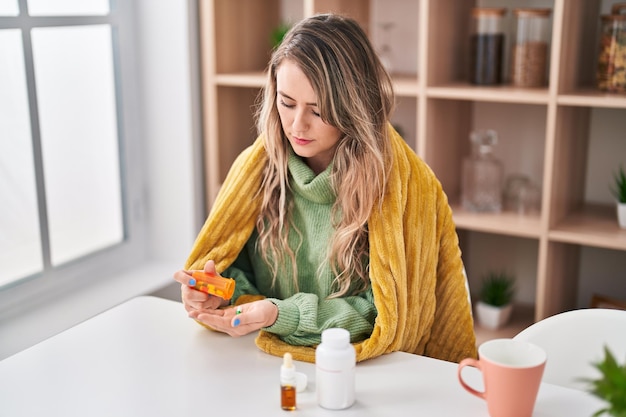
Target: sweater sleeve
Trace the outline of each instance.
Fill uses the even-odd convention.
[[[350,333],[352,342],[358,342],[370,336],[377,314],[371,287],[357,295],[331,299],[320,299],[317,294],[299,292],[283,300],[276,298],[267,298],[277,306],[279,311],[277,320],[273,325],[263,329],[276,335],[290,345],[308,346],[320,344],[322,331],[329,328],[338,327],[347,329]],[[248,250],[245,246],[232,265],[220,275],[235,279],[236,283],[235,290],[231,303],[237,304],[247,298],[242,296],[260,296],[261,292],[257,289],[254,271]]]
[[[307,346],[318,345],[321,341],[321,334],[324,329],[339,327],[346,329],[350,332],[352,342],[357,342],[367,338],[371,334],[376,316],[376,311],[371,288],[358,295],[331,299],[320,299],[317,295],[308,293],[298,293],[284,300],[270,298],[269,300],[278,306],[279,312],[276,322],[271,326],[264,329],[268,332],[276,334],[284,341],[292,345]]]

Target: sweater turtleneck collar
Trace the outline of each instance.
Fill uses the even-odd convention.
[[[336,197],[331,185],[330,176],[332,169],[332,163],[322,172],[317,177],[304,161],[291,150],[288,161],[288,167],[290,174],[290,184],[293,192],[306,199],[318,204],[330,204],[334,202]]]

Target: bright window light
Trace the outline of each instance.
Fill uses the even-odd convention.
[[[33,56],[37,91],[50,244],[51,260],[53,267],[123,241],[124,236],[115,88],[111,29],[109,25],[34,28],[32,32]]]

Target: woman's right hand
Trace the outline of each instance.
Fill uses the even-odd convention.
[[[181,284],[181,298],[183,305],[188,313],[196,315],[214,310],[224,306],[229,305],[229,300],[225,300],[219,297],[199,291],[193,288],[195,284],[195,279],[191,276],[191,271],[179,270],[174,275],[174,279]],[[215,269],[215,265],[214,261],[210,260],[205,265],[204,271],[210,274],[219,275]]]

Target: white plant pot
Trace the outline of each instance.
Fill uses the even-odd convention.
[[[480,301],[476,305],[476,317],[479,324],[483,327],[490,329],[497,329],[509,322],[513,308],[513,304],[509,304],[505,306],[499,307],[492,306]]]
[[[626,229],[626,203],[617,203],[617,212],[618,222],[620,226],[620,227]]]

